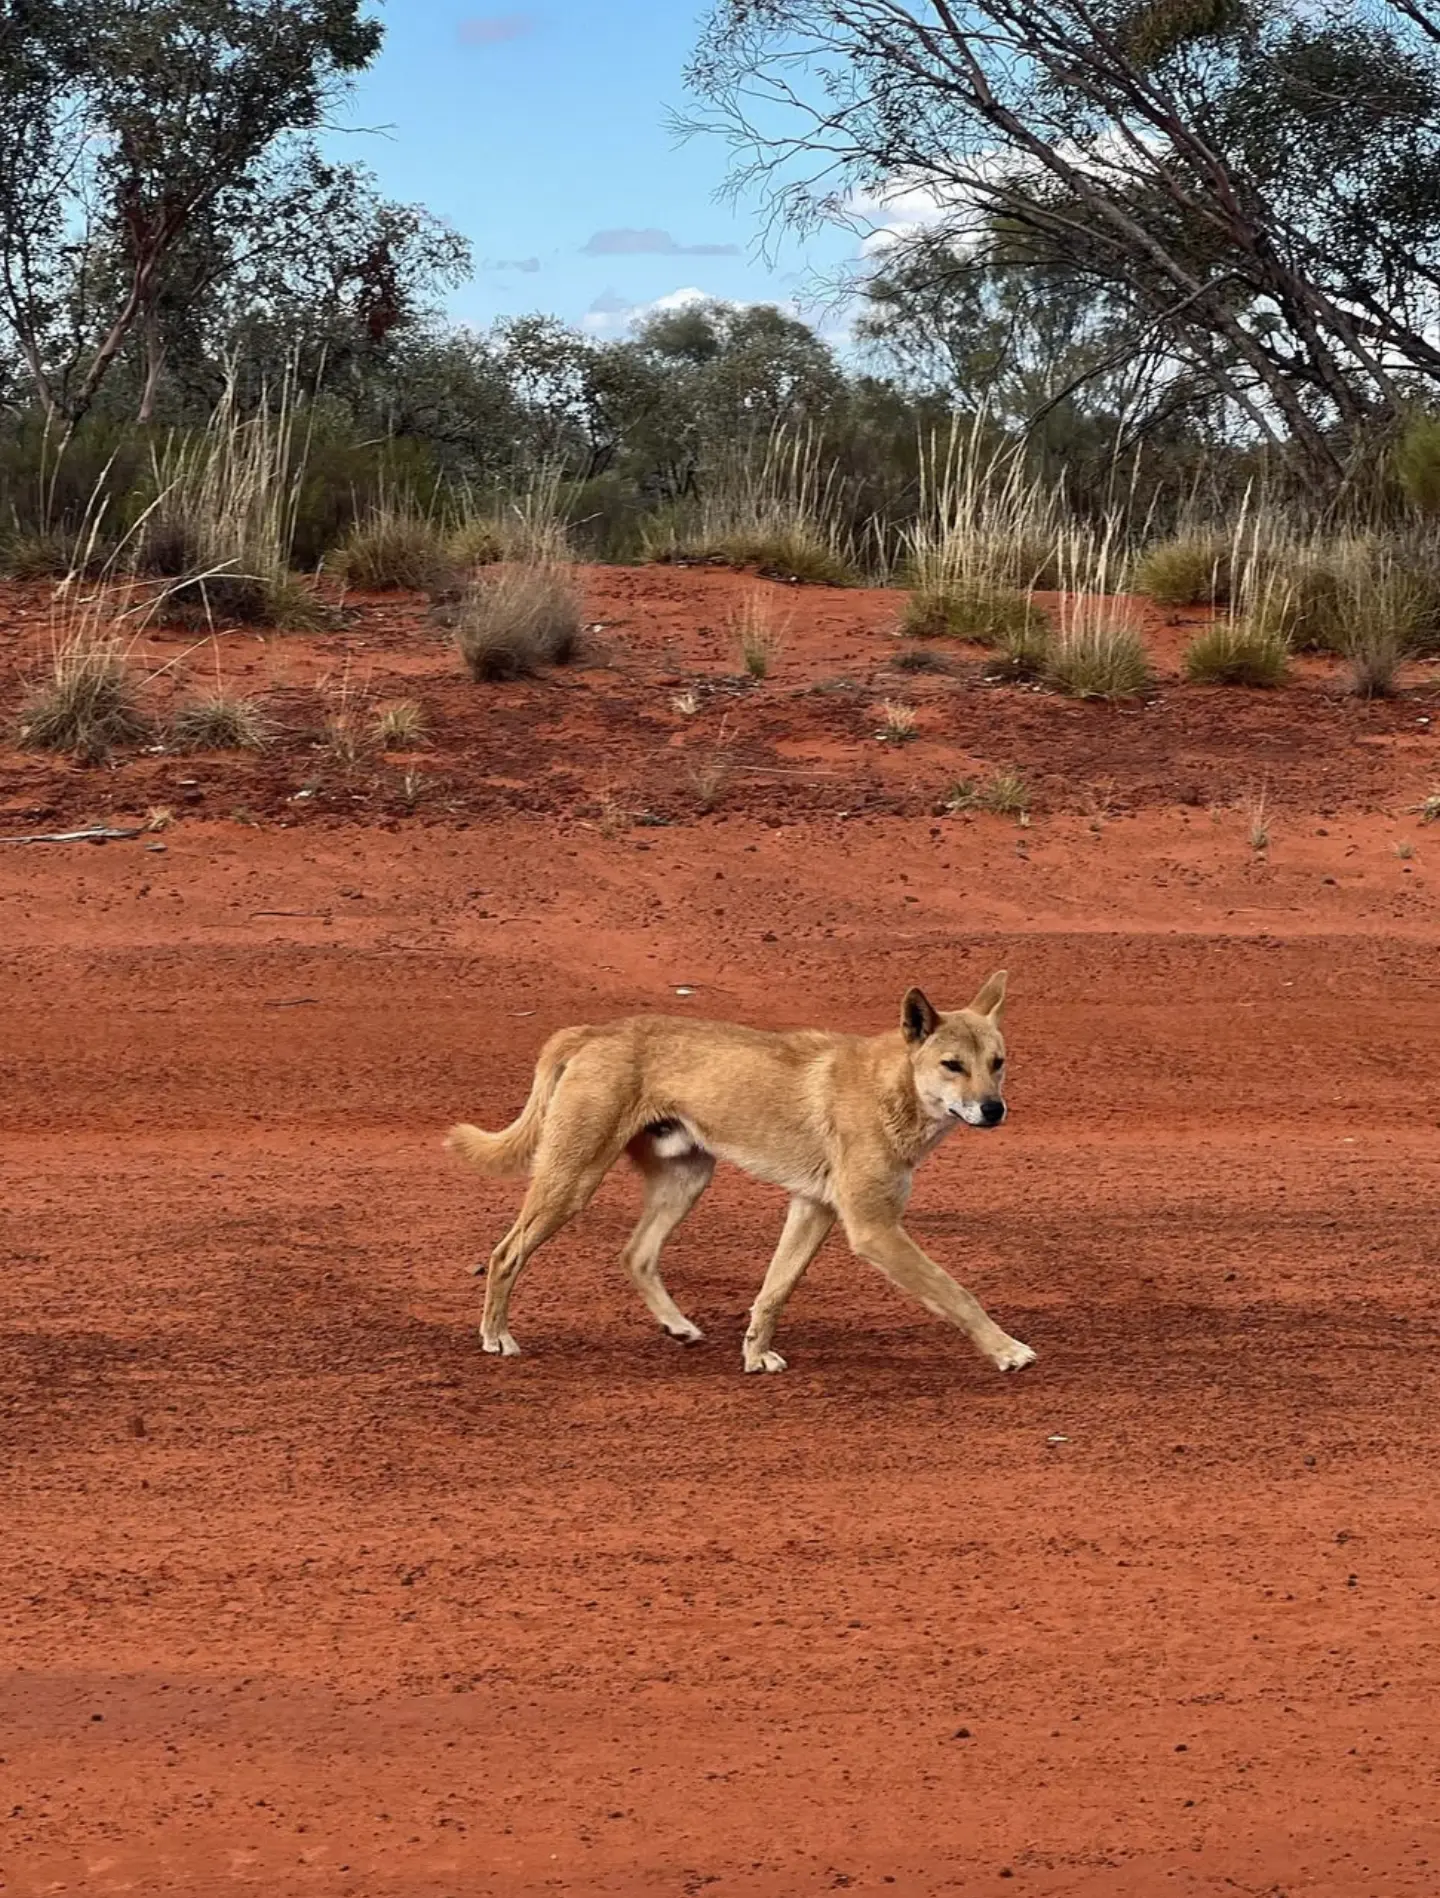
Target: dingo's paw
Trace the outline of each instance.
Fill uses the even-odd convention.
[[[744,1362],[745,1373],[779,1373],[786,1370],[787,1362],[780,1354],[772,1350],[756,1352],[747,1349]]]
[[[521,1349],[513,1336],[506,1331],[493,1339],[482,1334],[481,1339],[483,1349],[487,1354],[498,1355],[508,1358],[521,1356]]]
[[[704,1332],[690,1320],[686,1319],[678,1323],[670,1322],[665,1323],[663,1328],[668,1336],[687,1345],[694,1345],[704,1341]]]
[[[992,1363],[996,1369],[1002,1372],[1018,1371],[1033,1363],[1037,1357],[1035,1351],[1027,1345],[1013,1338],[1006,1338],[1003,1344],[990,1354]]]

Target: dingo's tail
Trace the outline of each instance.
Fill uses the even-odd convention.
[[[566,1065],[589,1031],[571,1028],[552,1037],[539,1054],[531,1094],[520,1116],[505,1130],[493,1133],[465,1123],[451,1128],[445,1140],[446,1147],[482,1173],[499,1177],[526,1173],[531,1167],[547,1111]]]

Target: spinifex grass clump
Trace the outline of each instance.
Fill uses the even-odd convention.
[[[914,597],[912,626],[933,619],[932,630],[957,632],[966,637],[984,637],[987,624],[1012,623],[1021,610],[1014,597],[1056,583],[1055,551],[1061,528],[1060,496],[1029,475],[1015,449],[986,439],[983,415],[968,424],[955,424],[943,440],[932,436],[921,455],[919,507],[906,536],[904,564]],[[978,630],[961,633],[962,622]]]
[[[480,682],[508,679],[530,674],[543,666],[568,664],[578,650],[582,626],[580,596],[572,568],[565,564],[544,563],[500,566],[479,574],[455,609],[452,625],[455,644],[472,677]]]
[[[906,636],[929,638],[944,636],[992,647],[1044,626],[1046,618],[1023,591],[985,581],[958,580],[943,589],[916,590],[911,596],[901,626]]]
[[[1054,643],[1054,634],[1048,617],[1036,611],[1025,620],[1000,634],[994,642],[994,656],[986,663],[985,672],[989,678],[1018,682],[1042,678],[1050,661]]]
[[[425,591],[450,575],[455,565],[444,534],[434,518],[406,501],[383,495],[353,527],[327,563],[347,586],[362,591]]]
[[[769,595],[757,589],[748,594],[743,601],[729,616],[729,629],[740,661],[746,674],[758,682],[767,677],[783,645],[785,628],[778,622]]]
[[[1134,569],[1133,588],[1163,605],[1182,606],[1225,603],[1230,598],[1232,542],[1217,532],[1188,531],[1151,545],[1141,555]]]
[[[1388,697],[1396,691],[1400,666],[1420,649],[1433,604],[1421,575],[1402,564],[1386,550],[1365,558],[1353,556],[1337,565],[1337,646],[1346,663],[1351,691],[1364,698]]]
[[[778,428],[765,439],[730,451],[704,472],[699,498],[676,506],[651,520],[642,537],[646,557],[655,560],[711,560],[755,568],[767,577],[806,584],[846,586],[860,578],[856,548],[841,523],[836,467],[825,464],[822,445],[811,433]]]
[[[1265,688],[1283,685],[1289,671],[1290,657],[1288,639],[1274,622],[1261,615],[1248,619],[1222,618],[1199,633],[1185,651],[1185,674],[1192,682]]]
[[[402,699],[385,704],[377,710],[374,723],[375,736],[382,749],[408,750],[421,743],[428,733],[429,724],[423,707],[416,700]]]
[[[1108,528],[1097,544],[1080,534],[1065,536],[1061,550],[1061,597],[1058,628],[1046,654],[1044,677],[1056,689],[1074,697],[1107,699],[1134,696],[1144,691],[1151,677],[1147,654],[1139,634],[1116,603],[1112,530]]]
[[[169,743],[179,751],[262,750],[270,738],[271,728],[257,700],[218,688],[214,691],[201,695],[180,705],[171,717],[168,730]]]
[[[87,765],[102,762],[115,747],[145,742],[152,730],[141,703],[140,686],[120,636],[93,625],[80,624],[63,631],[56,640],[46,672],[35,682],[22,704],[18,730],[19,741],[27,747],[71,754]]]
[[[157,595],[152,611],[164,622],[202,627],[245,623],[305,631],[325,624],[329,618],[318,600],[289,570],[305,458],[294,439],[294,409],[288,385],[275,408],[265,396],[252,416],[241,417],[232,379],[205,430],[173,442],[154,465],[156,497],[137,538],[139,565],[154,571],[184,565]]]

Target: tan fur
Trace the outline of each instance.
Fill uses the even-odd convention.
[[[905,997],[901,1029],[869,1039],[815,1030],[767,1033],[731,1024],[654,1016],[562,1030],[541,1051],[528,1104],[512,1127],[495,1135],[467,1125],[452,1129],[447,1145],[481,1171],[533,1175],[518,1218],[491,1255],[481,1334],[487,1352],[518,1355],[507,1317],[513,1287],[533,1253],[587,1204],[607,1172],[626,1153],[645,1178],[644,1206],[623,1258],[648,1308],[670,1335],[695,1343],[703,1334],[674,1304],[658,1273],[661,1249],[709,1184],[717,1158],[727,1160],[791,1195],[784,1230],[752,1310],[744,1345],[745,1371],[781,1371],[786,1363],[770,1346],[783,1307],[837,1219],[852,1249],[936,1314],[960,1328],[1000,1371],[1023,1368],[1035,1354],[995,1325],[976,1300],[917,1247],[900,1223],[916,1166],[953,1127],[995,1125],[1004,1117],[1002,1015],[1006,983],[1004,972],[991,976],[968,1008],[942,1015],[915,989]]]

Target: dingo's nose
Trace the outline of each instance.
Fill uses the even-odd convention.
[[[1006,1107],[1003,1101],[996,1099],[990,1099],[981,1104],[981,1113],[983,1124],[992,1127],[1001,1123],[1006,1115]]]

